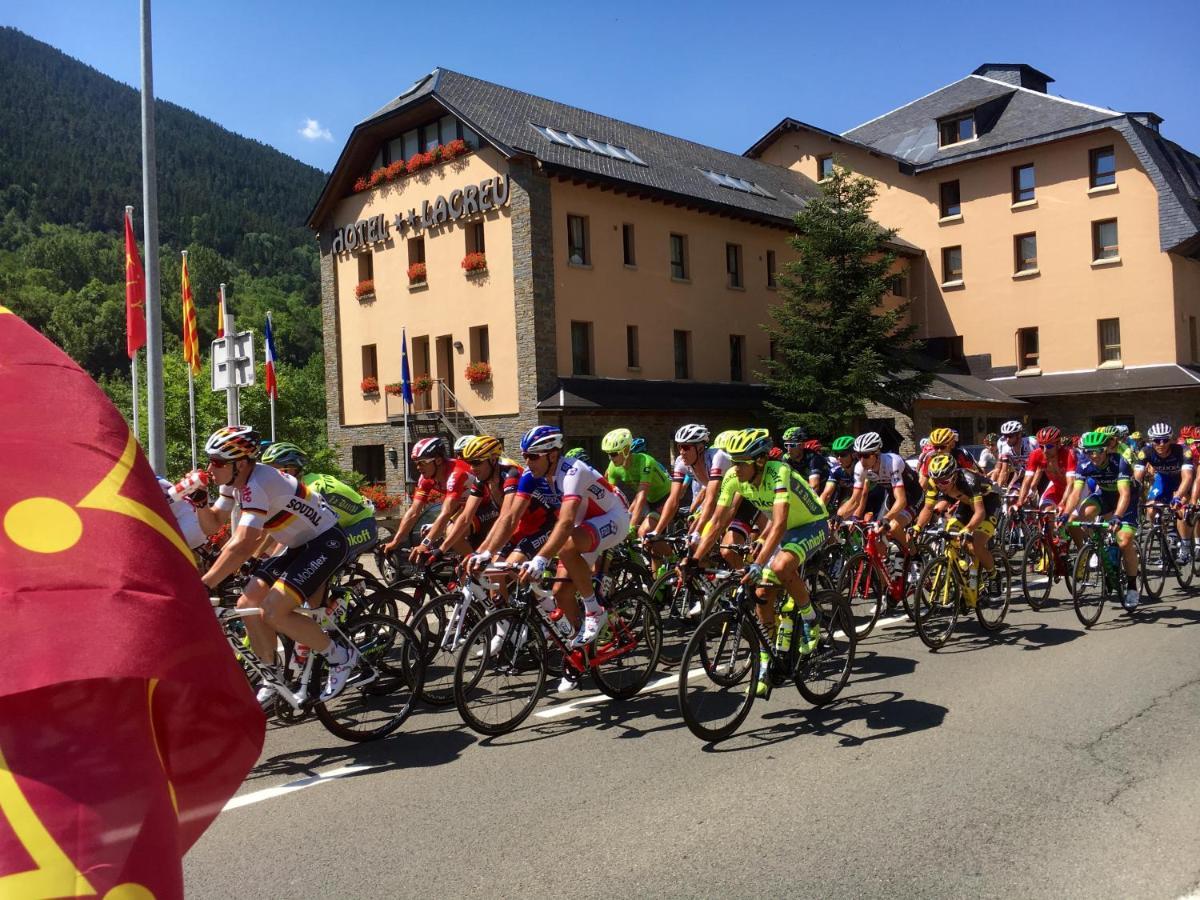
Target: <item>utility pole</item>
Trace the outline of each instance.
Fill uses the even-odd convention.
[[[152,69],[151,0],[141,0],[141,40],[142,88],[141,92],[144,225],[145,279],[148,431],[149,462],[153,470],[161,474],[165,472],[165,415],[162,346],[162,331],[157,206],[154,104]]]

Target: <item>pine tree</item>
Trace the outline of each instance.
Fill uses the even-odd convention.
[[[811,433],[827,436],[841,432],[866,415],[866,403],[871,400],[908,414],[913,400],[929,385],[932,375],[912,368],[912,360],[921,344],[914,340],[915,326],[908,323],[908,302],[884,303],[888,274],[895,259],[887,245],[897,232],[880,226],[869,217],[877,189],[871,181],[836,165],[832,176],[822,183],[822,195],[809,201],[796,218],[797,233],[791,242],[799,258],[786,266],[778,284],[781,302],[771,309],[771,321],[765,327],[774,344],[774,358],[766,361],[765,381],[770,389],[767,407],[780,422],[804,425]]]

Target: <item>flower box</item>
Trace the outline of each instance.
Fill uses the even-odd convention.
[[[360,300],[370,299],[374,297],[374,284],[373,279],[365,279],[357,284],[355,290],[355,296]]]
[[[486,258],[484,252],[470,252],[466,254],[461,263],[462,267],[468,272],[476,272],[486,270],[487,266]]]
[[[363,396],[378,395],[379,391],[379,384],[377,378],[373,377],[362,378],[360,386]]]
[[[492,370],[489,362],[475,362],[467,366],[464,374],[468,382],[473,385],[477,385],[491,381],[492,375]]]
[[[401,396],[403,392],[401,383],[397,382],[398,383],[389,383],[384,388],[386,393],[393,396]]]
[[[389,495],[380,485],[364,484],[359,489],[359,493],[373,504],[377,512],[384,512],[401,506],[403,502],[403,496]]]
[[[410,284],[415,284],[427,282],[427,269],[426,264],[421,262],[411,264],[408,268],[407,272]]]
[[[415,395],[423,395],[428,393],[432,390],[433,384],[433,379],[426,375],[416,377],[412,384],[412,390]]]
[[[461,138],[434,147],[428,151],[415,153],[408,160],[398,160],[379,168],[356,180],[353,186],[353,193],[360,193],[403,178],[467,154],[472,149]]]

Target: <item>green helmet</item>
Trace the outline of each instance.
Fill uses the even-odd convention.
[[[302,470],[307,466],[308,459],[303,450],[293,443],[285,442],[272,443],[262,454],[261,461],[276,468],[283,467],[293,467]]]
[[[1086,432],[1081,438],[1080,445],[1083,450],[1096,450],[1105,449],[1110,437],[1105,428]]]
[[[782,439],[784,443],[801,443],[807,440],[807,430],[800,426],[793,426],[783,432]]]
[[[633,441],[633,437],[631,432],[626,428],[618,428],[607,433],[602,440],[602,449],[606,454],[623,453],[630,451]]]
[[[585,463],[591,462],[585,449],[581,447],[575,447],[565,453],[564,457],[568,459],[577,459]]]
[[[832,444],[831,449],[834,454],[840,455],[851,452],[853,447],[854,437],[849,435],[844,435],[835,439]]]

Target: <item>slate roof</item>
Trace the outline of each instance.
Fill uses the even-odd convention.
[[[544,410],[570,410],[611,409],[656,411],[665,410],[721,410],[735,408],[756,412],[762,410],[767,388],[762,384],[740,383],[687,382],[643,379],[625,379],[594,377],[567,377],[559,379],[559,388],[549,394],[539,402],[537,408]]]
[[[949,372],[936,372],[930,385],[921,395],[921,399],[930,400],[946,400],[980,402],[1014,405],[1023,405],[1021,401],[1005,391],[999,386],[986,380],[969,374]]]
[[[1173,364],[1165,364],[1121,369],[1098,369],[1090,372],[1048,374],[1027,377],[1013,376],[990,379],[990,384],[1012,396],[1025,399],[1064,395],[1102,393],[1121,391],[1178,390],[1182,388],[1200,388],[1200,376],[1195,368]]]

